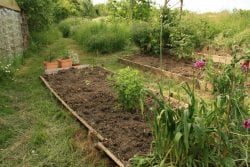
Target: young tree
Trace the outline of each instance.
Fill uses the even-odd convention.
[[[122,0],[118,2],[119,1],[113,0],[109,0],[108,2],[108,6],[111,13],[111,15],[115,16],[116,17],[121,17],[126,18],[132,20],[140,20],[147,21],[150,15],[151,10],[152,8],[152,4],[151,0]]]

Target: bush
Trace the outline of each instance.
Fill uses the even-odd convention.
[[[140,75],[139,71],[131,69],[128,67],[124,69],[122,69],[116,74],[114,79],[115,83],[115,88],[117,91],[118,95],[118,99],[121,104],[126,111],[133,111],[137,110],[140,106],[140,96],[141,92],[144,87],[144,79],[142,75]]]
[[[60,22],[58,26],[58,27],[62,34],[65,38],[70,36],[72,33],[75,26],[79,25],[84,22],[81,18],[69,18],[67,19],[66,19]]]
[[[32,43],[33,41],[38,47],[43,45],[47,45],[51,44],[57,40],[61,37],[61,34],[57,27],[53,26],[51,26],[48,30],[41,32],[31,32],[32,39]]]
[[[193,36],[185,32],[185,28],[189,28],[181,25],[177,25],[177,26],[171,28],[170,41],[170,49],[171,55],[175,55],[176,56],[180,59],[187,59],[191,58],[193,52],[195,47],[193,41],[192,43],[192,38]]]
[[[85,25],[80,25],[76,27],[74,32],[73,33],[73,38],[79,42],[87,51],[93,52],[97,52],[97,51],[102,54],[107,53],[109,53],[122,50],[126,45],[128,41],[129,37],[129,32],[125,24],[113,24],[102,22],[89,21],[84,24]]]

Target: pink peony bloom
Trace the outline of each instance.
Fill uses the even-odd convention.
[[[249,119],[245,121],[244,120],[243,126],[244,128],[249,129],[250,129],[250,119]]]
[[[201,59],[202,60],[199,60],[194,63],[194,67],[195,69],[199,69],[203,68],[206,64],[206,62],[205,61]]]

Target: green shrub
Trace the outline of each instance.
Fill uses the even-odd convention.
[[[62,34],[65,38],[70,36],[72,34],[74,27],[83,23],[85,21],[80,18],[69,18],[67,19],[66,19],[60,22],[58,26],[58,27]]]
[[[32,41],[39,47],[40,46],[47,45],[51,44],[60,38],[62,35],[58,29],[57,27],[53,26],[51,26],[48,30],[40,32],[31,32]]]
[[[192,41],[192,36],[185,32],[185,28],[188,28],[186,27],[181,26],[183,25],[179,25],[171,28],[170,41],[170,49],[171,55],[175,55],[176,56],[180,59],[187,59],[191,58],[192,54],[194,50],[194,44]]]
[[[131,69],[128,67],[124,69],[122,69],[116,74],[114,78],[115,84],[115,88],[117,91],[118,95],[118,99],[124,109],[131,112],[135,110],[138,110],[140,106],[140,97],[141,92],[144,87],[144,80],[143,76],[139,73],[139,71]]]
[[[119,24],[113,23],[113,24],[101,22],[89,21],[82,25],[76,27],[74,32],[73,33],[73,38],[79,42],[87,51],[93,52],[97,52],[97,51],[102,54],[107,53],[109,53],[122,50],[126,45],[129,39],[129,32],[127,26],[124,24]]]
[[[134,22],[131,29],[131,33],[133,42],[140,48],[143,53],[149,53],[151,49],[152,50],[150,45],[151,37],[152,30],[149,24],[150,23],[144,22]]]

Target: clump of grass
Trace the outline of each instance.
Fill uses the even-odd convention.
[[[67,38],[67,37],[71,36],[73,31],[74,31],[74,27],[75,27],[82,24],[82,26],[84,26],[83,24],[85,20],[81,19],[82,18],[78,18],[74,17],[76,18],[68,18],[60,22],[58,26],[59,29],[63,35],[63,37]]]
[[[56,26],[53,25],[49,27],[46,31],[38,32],[31,32],[31,34],[33,45],[36,45],[34,46],[39,47],[51,44],[53,43],[61,37],[62,35],[61,33]]]
[[[97,52],[102,53],[100,54],[110,53],[123,50],[127,43],[128,43],[129,37],[129,32],[127,26],[124,24],[120,24],[116,23],[110,24],[111,23],[93,21],[89,21],[82,25],[78,26],[73,33],[73,38],[88,51],[96,53]]]
[[[0,122],[0,148],[4,148],[8,146],[9,144],[10,138],[11,140],[14,136],[14,132],[11,127],[8,126],[1,122],[1,119]]]

